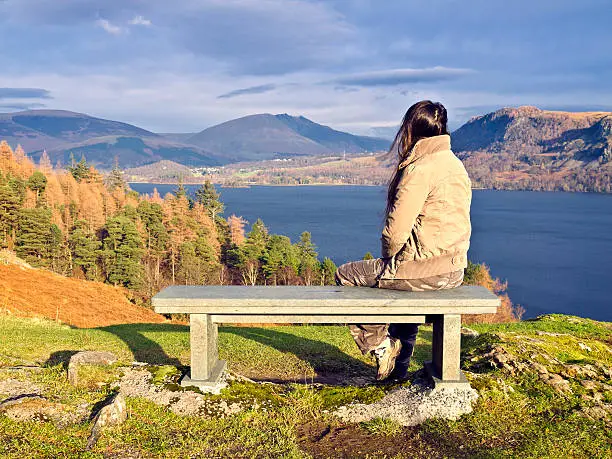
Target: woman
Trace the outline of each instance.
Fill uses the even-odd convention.
[[[453,288],[461,285],[467,261],[467,254],[471,229],[470,220],[471,184],[464,166],[451,150],[447,124],[447,112],[442,104],[429,101],[421,101],[409,107],[390,150],[399,154],[398,164],[388,187],[385,223],[382,233],[382,258],[347,263],[339,267],[336,274],[337,285],[362,286],[417,291]],[[405,379],[418,331],[418,324],[393,324],[389,325],[351,325],[351,333],[361,351],[375,355],[378,368],[377,379]]]

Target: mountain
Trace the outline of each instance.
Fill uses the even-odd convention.
[[[278,115],[264,114],[256,114],[229,121],[206,129],[188,138],[186,142],[223,155],[230,161],[251,161],[303,155],[317,155],[342,152],[351,153],[386,150],[389,146],[389,141],[382,139],[348,134],[313,122],[301,116],[296,117],[285,114]]]
[[[116,156],[122,167],[137,166],[169,158],[189,165],[217,165],[223,162],[221,158],[196,146],[183,143],[126,123],[98,118],[84,114],[59,110],[31,110],[21,112],[0,114],[0,139],[6,140],[14,147],[19,143],[36,161],[45,149],[53,163],[68,164],[72,153],[78,159],[84,154],[89,163],[103,169],[111,168]]]
[[[452,144],[454,152],[464,161],[475,185],[489,188],[594,191],[612,191],[612,112],[566,112],[541,110],[535,107],[524,106],[517,108],[506,108],[474,118],[452,133]]]
[[[102,169],[110,169],[113,165],[116,156],[122,168],[135,167],[148,164],[162,160],[170,160],[192,166],[215,166],[224,163],[222,158],[199,147],[171,141],[160,136],[152,137],[128,136],[107,136],[93,138],[82,142],[65,144],[46,150],[53,164],[58,161],[64,164],[69,164],[72,154],[78,161],[83,154],[89,163]],[[31,155],[34,159],[38,159],[42,151],[38,150]]]

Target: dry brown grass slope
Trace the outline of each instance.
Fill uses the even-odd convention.
[[[0,313],[9,313],[16,316],[35,317],[45,317],[78,327],[89,328],[128,323],[158,323],[166,321],[163,317],[144,307],[133,304],[126,298],[127,290],[100,283],[68,278],[40,269],[35,269],[16,264],[0,264]]]

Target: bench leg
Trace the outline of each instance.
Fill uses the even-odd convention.
[[[461,316],[457,313],[452,315],[438,315],[432,316],[433,325],[432,348],[432,362],[427,362],[426,367],[436,386],[447,385],[468,384],[460,369],[461,320]]]
[[[218,330],[218,325],[212,321],[211,315],[207,314],[190,314],[190,332],[191,364],[190,373],[181,380],[181,386],[195,386],[200,388],[206,390],[219,385],[223,371],[225,368],[225,361],[218,361],[218,348],[217,344]]]

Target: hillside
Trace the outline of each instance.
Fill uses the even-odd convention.
[[[209,128],[185,140],[208,150],[217,152],[227,157],[230,162],[263,160],[289,156],[316,155],[346,152],[350,153],[386,150],[389,144],[388,140],[353,135],[335,130],[313,122],[303,117],[295,117],[286,115],[257,114],[229,121]]]
[[[198,147],[170,141],[160,137],[112,136],[97,137],[80,142],[65,144],[46,150],[54,165],[58,160],[61,164],[70,164],[72,154],[78,160],[84,155],[90,164],[103,170],[110,170],[113,166],[116,157],[121,167],[136,167],[163,160],[174,161],[194,166],[214,166],[222,164],[223,160],[217,156]],[[38,160],[43,151],[32,152],[33,159]]]
[[[398,399],[398,395],[420,390],[427,394],[419,368],[430,358],[432,327],[421,326],[410,368],[413,376],[404,385],[373,385],[374,370],[371,360],[359,353],[346,326],[219,327],[220,357],[227,361],[231,372],[228,385],[219,395],[201,394],[175,384],[189,358],[189,326],[174,324],[132,324],[93,329],[77,329],[46,321],[0,316],[0,377],[0,446],[3,458],[46,457],[120,457],[327,458],[609,458],[612,453],[612,324],[569,316],[551,315],[534,320],[508,324],[475,325],[462,336],[462,369],[477,395],[472,412],[455,420],[431,419],[419,425],[405,426],[402,415],[421,409],[424,401]],[[126,398],[129,416],[123,424],[104,431],[95,446],[84,454],[92,424],[92,414],[110,394],[118,391]],[[120,363],[108,367],[80,366],[77,386],[67,381],[65,364],[77,349],[114,352]],[[383,407],[391,400],[400,405],[395,417],[386,410],[377,411],[380,416],[358,422],[339,417],[338,413],[362,404]],[[454,394],[447,389],[441,393],[451,405]]]
[[[183,179],[187,184],[193,176],[191,169],[175,161],[163,160],[161,161],[134,168],[129,168],[124,171],[125,177],[129,182],[139,181],[153,183],[176,183],[179,179]]]
[[[19,143],[36,161],[45,149],[53,163],[69,164],[71,153],[78,159],[84,154],[89,163],[103,169],[110,169],[116,156],[122,167],[136,166],[166,159],[178,160],[185,164],[202,165],[217,165],[223,161],[213,154],[195,146],[182,143],[126,123],[98,118],[84,114],[60,110],[32,110],[28,111],[0,114],[0,140],[6,140],[14,149]]]
[[[612,112],[587,112],[577,113],[540,110],[534,107],[503,108],[502,109],[473,119],[451,134],[453,149],[464,162],[476,186],[491,188],[551,190],[595,191],[612,192]]]
[[[100,283],[64,277],[45,270],[31,268],[14,264],[3,264],[0,259],[0,313],[9,313],[14,316],[37,317],[45,317],[78,327],[93,327],[127,323],[158,323],[166,321],[163,317],[144,307],[133,304],[127,298],[127,290]]]

